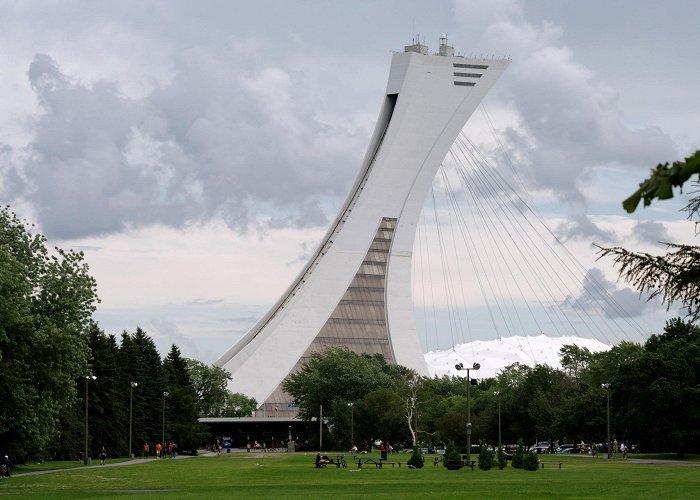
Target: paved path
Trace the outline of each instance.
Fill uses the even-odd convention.
[[[91,469],[106,467],[114,467],[147,463],[156,461],[156,458],[135,458],[130,460],[118,462],[107,462],[104,466],[100,465],[78,466],[70,468],[65,468],[45,470],[26,472],[13,474],[13,476],[29,476],[68,471]],[[215,456],[214,453],[207,451],[200,451],[197,456]],[[196,456],[190,455],[178,455],[178,459],[194,458]],[[164,461],[168,459],[160,459]]]

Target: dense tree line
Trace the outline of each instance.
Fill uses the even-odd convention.
[[[700,385],[700,329],[680,318],[667,322],[663,333],[653,336],[643,345],[624,342],[605,352],[592,353],[585,348],[566,346],[561,353],[562,370],[540,365],[529,367],[518,364],[504,367],[497,377],[481,380],[470,390],[473,443],[498,444],[498,410],[500,398],[501,431],[504,444],[512,444],[521,438],[527,443],[550,440],[562,443],[605,443],[606,437],[607,383],[610,393],[612,439],[636,445],[646,451],[700,452]],[[463,447],[466,442],[467,405],[467,380],[461,377],[415,378],[405,367],[388,367],[381,356],[358,355],[342,348],[314,354],[311,361],[285,382],[285,389],[294,396],[302,417],[308,420],[318,417],[320,404],[326,421],[324,443],[341,448],[350,446],[350,433],[359,447],[368,447],[376,437],[394,444],[409,447],[413,444],[410,427],[416,429],[419,443],[425,446],[444,444],[451,441]],[[407,417],[411,408],[415,409],[409,425]]]
[[[59,249],[49,250],[42,235],[32,235],[31,229],[6,207],[0,210],[0,451],[19,462],[32,458],[76,458],[85,448],[86,395],[87,400],[89,456],[95,457],[103,445],[112,457],[139,453],[144,443],[177,442],[180,450],[195,450],[209,435],[197,422],[199,416],[248,416],[256,406],[256,401],[225,390],[230,375],[222,369],[184,358],[175,344],[162,360],[152,339],[139,327],[134,333],[123,332],[120,338],[105,334],[91,318],[98,300],[95,281],[90,275],[82,253]],[[131,450],[129,446],[129,425],[131,421]]]

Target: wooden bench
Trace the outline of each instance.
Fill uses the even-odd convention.
[[[332,458],[327,461],[322,460],[319,464],[315,464],[317,468],[325,468],[329,465],[334,465],[338,468],[346,468],[347,464],[343,456],[339,455],[334,459]]]
[[[396,462],[380,459],[379,464],[379,468],[382,468],[383,465],[387,465],[391,464],[393,469],[397,464],[400,469],[402,465],[407,465],[407,462]]]
[[[476,465],[477,461],[475,460],[469,460],[465,459],[466,455],[462,455],[462,457],[461,461],[463,462],[463,466],[467,466],[471,467],[471,470],[474,470],[474,466]],[[445,455],[440,455],[442,456],[438,456],[434,457],[434,466],[436,466],[440,463],[444,461]]]
[[[361,469],[363,465],[370,464],[374,464],[376,468],[381,468],[381,460],[377,461],[372,458],[367,458],[363,459],[358,457],[357,461],[358,469]]]

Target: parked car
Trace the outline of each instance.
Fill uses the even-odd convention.
[[[573,452],[574,446],[573,444],[562,444],[557,447],[555,451],[556,453],[560,453],[569,454]]]
[[[549,441],[541,441],[530,447],[528,451],[530,451],[538,453],[538,454],[549,453],[552,451],[551,444]]]

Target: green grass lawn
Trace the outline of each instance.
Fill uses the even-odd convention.
[[[541,457],[545,467],[533,472],[511,469],[486,471],[465,469],[454,472],[433,464],[429,456],[424,469],[364,467],[361,471],[349,461],[347,469],[314,469],[314,453],[268,454],[231,453],[215,457],[201,457],[153,462],[115,467],[81,468],[25,477],[19,476],[0,481],[0,496],[23,498],[100,498],[130,494],[141,497],[264,498],[393,498],[540,498],[544,496],[561,498],[696,498],[700,490],[700,468],[691,464],[641,464],[618,460],[609,461],[599,458],[554,455]],[[392,459],[405,461],[409,455],[393,455]]]

